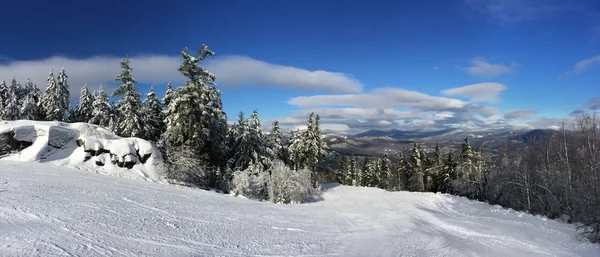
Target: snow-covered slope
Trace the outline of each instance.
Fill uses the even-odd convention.
[[[195,189],[137,180],[121,179],[44,164],[6,161],[0,160],[0,256],[453,256],[600,256],[599,246],[577,241],[575,228],[571,225],[532,216],[448,195],[401,192],[392,193],[370,188],[333,187],[324,192],[322,201],[299,205],[280,205],[243,199]]]
[[[0,159],[28,162],[40,162],[72,167],[110,175],[149,180],[154,181],[164,181],[161,175],[161,168],[162,157],[159,151],[148,141],[137,138],[122,138],[101,127],[86,123],[69,123],[22,120],[18,121],[0,121]]]

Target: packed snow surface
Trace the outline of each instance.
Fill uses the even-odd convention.
[[[0,156],[4,160],[31,162],[40,162],[63,166],[69,166],[75,168],[114,176],[155,181],[165,181],[162,175],[161,168],[162,157],[159,151],[148,141],[138,138],[122,138],[99,126],[86,123],[69,123],[45,121],[18,120],[20,121],[0,121],[0,133],[14,132],[14,138],[20,141],[31,142],[32,145],[16,153],[6,156]],[[134,161],[135,165],[130,169],[121,167],[110,161],[119,162]],[[149,155],[149,159],[142,163],[137,156],[138,154],[142,156]],[[102,151],[98,156],[92,156],[88,151]],[[78,146],[77,139],[85,145]],[[100,167],[97,162],[102,163]]]
[[[325,189],[321,200],[313,203],[293,205],[280,205],[249,200],[202,190],[140,180],[118,178],[51,165],[0,160],[0,256],[454,256],[600,256],[599,246],[576,240],[576,229],[570,225],[448,195],[426,193],[388,192],[376,189],[335,186]]]

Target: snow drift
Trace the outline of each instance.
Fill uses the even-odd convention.
[[[0,159],[0,256],[231,256],[443,256],[530,257],[537,256],[600,257],[600,248],[596,245],[577,240],[575,226],[445,194],[406,192],[387,192],[379,189],[336,186],[325,190],[322,201],[308,204],[283,205],[254,201],[196,189],[129,179],[121,179],[44,164],[4,161]]]
[[[0,158],[7,160],[30,162],[41,162],[64,166],[68,166],[110,175],[144,179],[154,181],[163,181],[161,169],[162,165],[162,156],[152,143],[138,138],[122,138],[99,126],[86,123],[70,123],[39,121],[19,120],[21,121],[0,121]]]

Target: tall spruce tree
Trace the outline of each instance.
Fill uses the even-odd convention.
[[[183,62],[178,70],[188,79],[185,85],[178,88],[173,94],[172,100],[167,107],[165,121],[167,129],[161,137],[159,144],[165,154],[166,160],[171,165],[174,172],[180,174],[171,174],[183,180],[195,179],[195,183],[212,183],[206,181],[203,167],[221,169],[225,167],[227,150],[226,141],[227,129],[226,116],[222,109],[221,94],[219,90],[214,87],[215,76],[207,70],[198,66],[198,62],[214,54],[207,46],[203,45],[198,51],[197,57],[189,55],[185,47],[181,54]]]
[[[393,178],[393,175],[391,170],[391,166],[387,153],[383,153],[385,154],[381,157],[379,161],[380,165],[378,175],[378,187],[382,189],[391,190],[392,188],[391,178]]]
[[[41,114],[45,120],[52,121],[62,121],[64,118],[64,112],[61,116],[60,109],[60,105],[59,100],[57,96],[57,86],[53,70],[51,69],[48,76],[47,81],[47,86],[45,91],[39,103],[40,107]]]
[[[38,120],[40,116],[38,104],[37,103],[33,92],[28,95],[25,98],[22,102],[20,112],[20,117],[21,119],[34,120]]]
[[[167,85],[165,93],[162,99],[162,103],[165,107],[169,106],[173,99],[174,93],[174,91],[172,87],[172,83],[169,81]]]
[[[146,95],[146,98],[142,104],[143,108],[143,124],[146,125],[144,138],[151,141],[155,142],[159,140],[160,136],[166,129],[164,121],[164,116],[162,104],[160,99],[156,95],[153,87],[151,87],[149,91]]]
[[[336,180],[337,178],[338,183],[346,185],[347,181],[346,179],[348,171],[348,159],[346,155],[341,155],[338,161],[338,167],[336,175]]]
[[[5,120],[18,120],[20,117],[20,108],[18,103],[18,99],[14,90],[11,94],[10,99],[7,104],[2,113],[2,119]]]
[[[7,86],[5,81],[1,81],[0,84],[0,111],[6,106],[9,101],[10,97],[10,92],[8,87]]]
[[[108,129],[110,124],[111,107],[109,102],[108,95],[104,91],[101,84],[99,88],[95,95],[94,101],[92,103],[92,114],[89,122],[93,124],[99,125],[103,127]]]
[[[87,84],[83,84],[85,85],[81,88],[79,102],[76,107],[74,111],[73,120],[75,122],[90,122],[92,118],[94,108],[93,104],[95,100],[89,91]]]
[[[324,154],[324,145],[321,137],[321,133],[319,125],[319,120],[320,118],[318,114],[315,121],[314,117],[314,113],[311,113],[308,120],[307,124],[307,128],[302,137],[304,142],[303,155],[305,163],[302,165],[312,171],[311,180],[316,188],[318,185],[317,176],[318,178],[317,167],[317,163],[319,162],[319,158]]]
[[[136,81],[132,76],[132,71],[130,64],[129,56],[126,56],[124,60],[120,63],[122,71],[116,76],[115,80],[122,82],[112,94],[113,97],[120,97],[116,108],[118,116],[118,134],[125,137],[143,137],[145,134],[143,121],[141,118],[141,106],[140,95],[135,85]]]
[[[278,121],[274,121],[273,126],[270,132],[268,137],[269,145],[271,152],[271,154],[274,159],[278,159],[284,161],[287,159],[287,150],[284,144],[283,140],[283,136],[280,129]]]
[[[66,75],[66,71],[64,66],[59,73],[57,77],[57,86],[55,91],[57,100],[57,115],[58,121],[66,121],[67,114],[71,106],[70,103],[70,94],[68,82],[68,76]]]
[[[409,190],[408,184],[410,179],[409,174],[409,172],[407,168],[407,163],[405,158],[404,153],[400,152],[397,157],[397,162],[395,172],[396,170],[395,176],[396,190]]]
[[[409,187],[410,191],[420,192],[424,191],[423,170],[421,152],[417,143],[414,143],[413,145],[411,157],[411,165],[410,176]]]
[[[358,170],[356,160],[356,158],[354,154],[351,155],[350,160],[348,168],[348,176],[346,177],[347,185],[357,186],[359,181],[357,178],[359,177]]]
[[[305,142],[303,138],[303,134],[297,129],[296,131],[291,133],[291,137],[288,143],[289,154],[288,158],[292,168],[296,170],[304,168],[305,162],[305,154],[304,150],[305,146]]]
[[[233,151],[234,153],[233,157],[230,163],[233,164],[232,170],[245,170],[251,167],[254,172],[263,172],[268,168],[269,162],[269,157],[266,150],[266,141],[263,136],[257,110],[254,110],[250,117],[238,125],[239,132],[235,142]]]

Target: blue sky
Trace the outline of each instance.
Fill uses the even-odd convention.
[[[534,127],[556,126],[567,119],[572,111],[600,106],[600,3],[591,0],[565,1],[552,0],[372,1],[214,1],[173,1],[142,4],[138,1],[110,1],[72,3],[65,1],[10,1],[2,6],[7,11],[0,15],[0,28],[4,36],[0,45],[0,79],[9,80],[14,76],[23,81],[29,76],[44,90],[48,69],[65,67],[70,77],[73,99],[78,96],[79,88],[85,83],[95,89],[101,84],[109,90],[115,86],[112,80],[118,71],[118,63],[126,53],[132,56],[132,65],[142,93],[152,84],[161,96],[167,81],[183,84],[183,77],[177,73],[178,55],[184,45],[195,51],[204,42],[217,54],[204,64],[217,76],[218,87],[222,90],[225,110],[233,121],[240,110],[249,113],[257,107],[264,126],[276,119],[291,127],[301,125],[310,111],[322,114],[325,129],[349,134],[366,129],[435,129],[457,125],[475,128],[490,128],[516,125]]]

